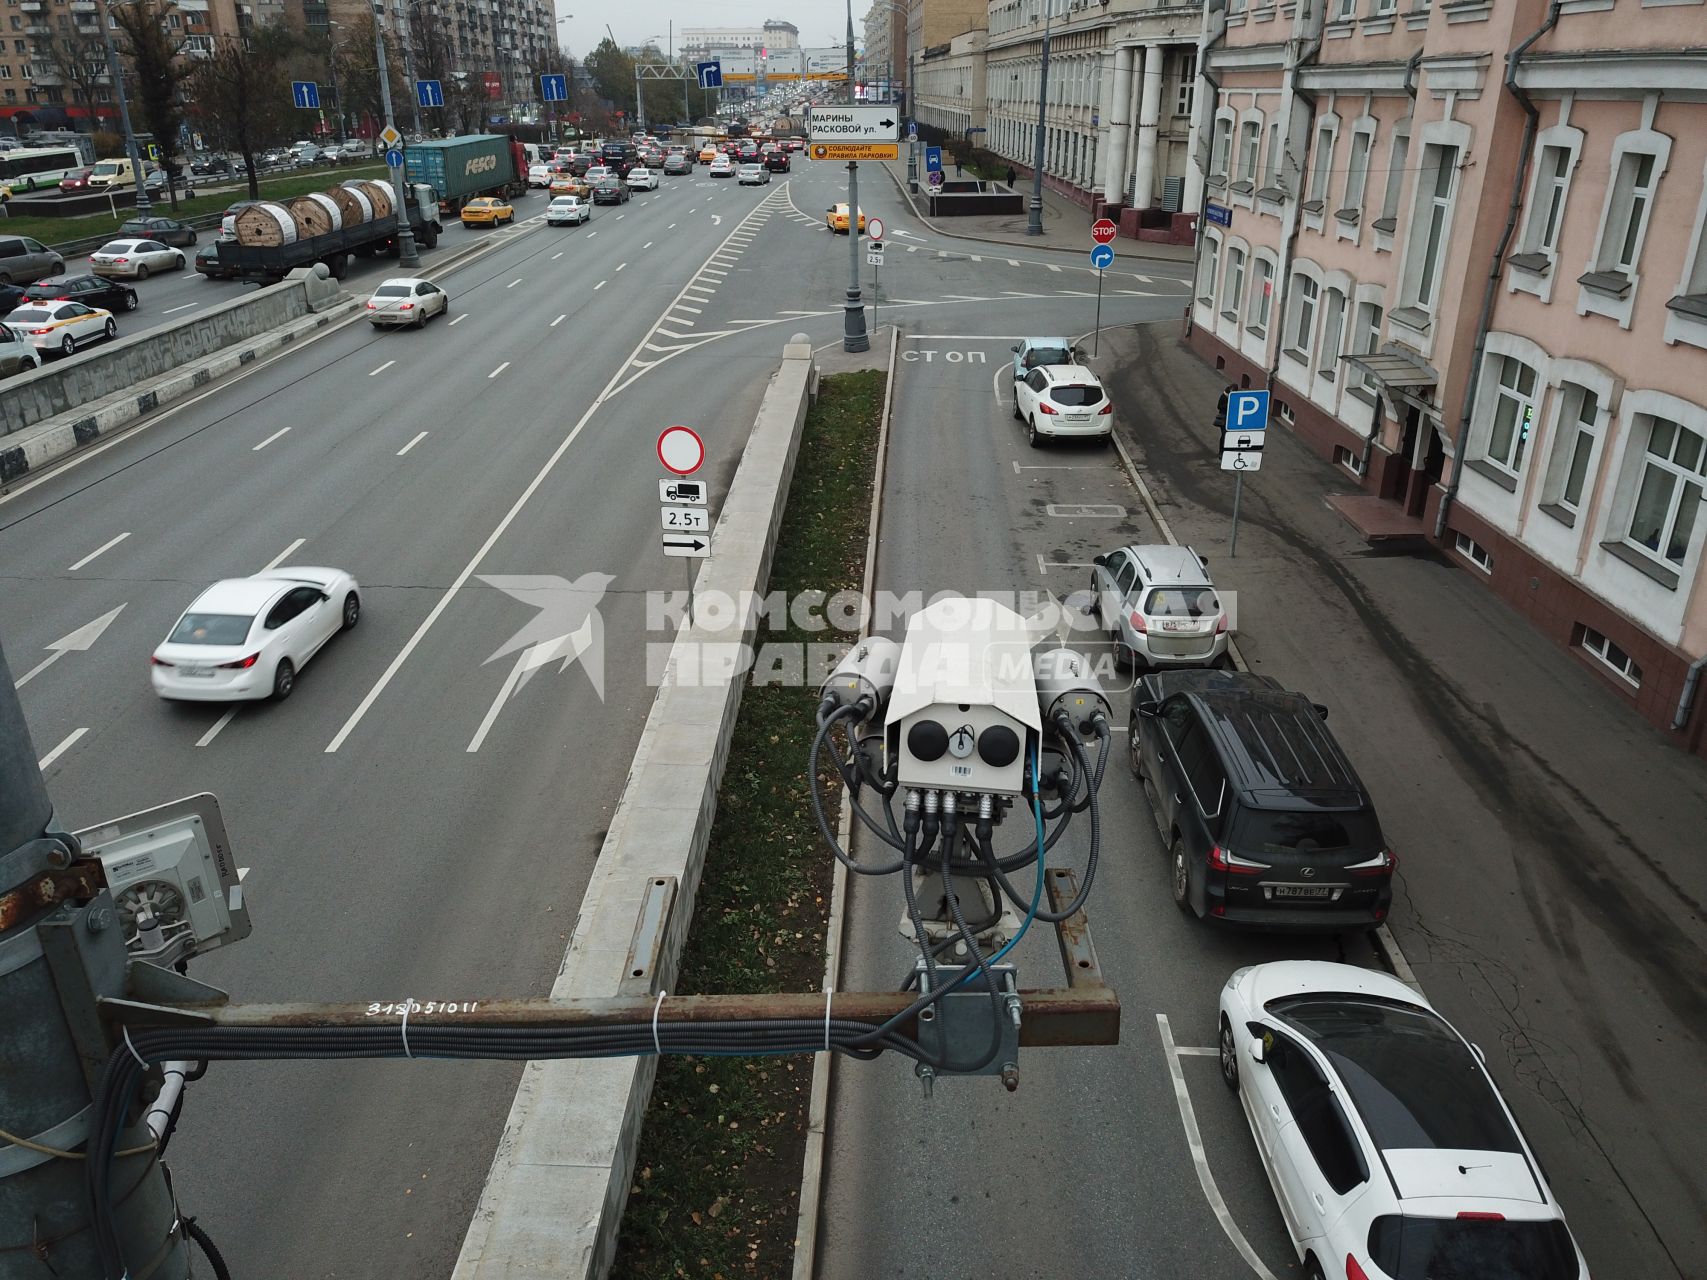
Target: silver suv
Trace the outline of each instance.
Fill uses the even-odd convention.
[[[1091,583],[1098,622],[1113,638],[1117,658],[1142,670],[1159,667],[1226,665],[1230,618],[1208,574],[1206,560],[1189,547],[1160,544],[1126,546],[1095,558]]]
[[[65,267],[62,256],[30,237],[0,235],[0,283],[30,284],[41,278],[61,273]]]

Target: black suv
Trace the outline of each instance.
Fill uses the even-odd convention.
[[[1390,908],[1394,857],[1386,846],[1370,796],[1325,725],[1326,710],[1268,678],[1245,672],[1188,670],[1152,674],[1137,682],[1129,728],[1130,759],[1168,849],[1171,892],[1180,909],[1216,921],[1287,930],[1342,930],[1371,927],[1384,921]]]
[[[763,161],[767,169],[772,172],[791,172],[791,158],[787,150],[780,148],[765,155]]]
[[[636,164],[635,152],[625,144],[605,144],[600,153],[600,162],[609,168],[620,178],[626,178],[627,174]]]

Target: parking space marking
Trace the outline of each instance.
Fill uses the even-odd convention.
[[[1277,1280],[1254,1251],[1231,1215],[1210,1170],[1192,1105],[1179,1061],[1179,1052],[1174,1043],[1167,1015],[1158,1013],[1156,1018],[1182,1124],[1201,1188],[1227,1237],[1260,1280]]]
[[[1047,504],[1046,513],[1051,517],[1071,519],[1123,519],[1127,517],[1127,509],[1117,504],[1105,503],[1084,503],[1080,504]]]
[[[1029,470],[1100,470],[1096,467],[1061,464],[1019,464],[1016,459],[1011,464],[1016,474]]]
[[[505,361],[487,375],[489,379],[494,379],[509,367],[510,367],[511,361]]]
[[[424,430],[419,433],[397,452],[396,456],[403,456],[410,452],[415,446],[430,433]]]
[[[468,317],[468,313],[461,313],[451,320],[450,319],[449,325],[453,327]]]
[[[290,432],[291,427],[285,427],[277,431],[256,445],[252,447],[252,451],[259,451],[267,447],[268,445]]]
[[[1046,576],[1050,569],[1066,569],[1092,567],[1091,562],[1047,561],[1042,553],[1036,553],[1036,557],[1040,574]]]
[[[298,550],[305,542],[305,538],[297,538],[282,551],[258,571],[264,573],[275,569]]]
[[[45,772],[55,761],[87,733],[88,727],[78,727],[66,738],[38,761],[38,769]]]
[[[397,362],[393,359],[385,362],[371,371],[368,375],[370,377],[376,376],[394,365]]]
[[[234,719],[240,708],[234,705],[211,727],[202,736],[196,743],[196,747],[200,748],[208,746],[229,723]]]
[[[128,531],[119,534],[111,539],[70,566],[66,572],[74,572],[83,568],[107,551],[125,540],[132,534]]]

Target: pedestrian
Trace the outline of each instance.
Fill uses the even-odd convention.
[[[1017,176],[1015,168],[1010,164],[1007,169],[1006,178],[1007,184],[1011,189],[1016,181]]]
[[[956,177],[958,179],[962,177],[962,162],[960,157],[957,152],[954,159]]]

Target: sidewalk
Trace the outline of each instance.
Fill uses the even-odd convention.
[[[1674,1276],[1707,1249],[1706,1195],[1694,1135],[1707,1129],[1707,1102],[1675,1082],[1696,1077],[1707,1032],[1707,869],[1699,838],[1707,819],[1707,768],[1671,746],[1573,653],[1558,649],[1482,585],[1474,568],[1441,551],[1376,553],[1329,504],[1357,489],[1277,424],[1269,430],[1260,471],[1245,478],[1235,559],[1229,551],[1234,476],[1221,470],[1210,421],[1223,379],[1182,345],[1176,321],[1106,332],[1097,366],[1112,390],[1122,436],[1175,535],[1207,556],[1218,588],[1233,595],[1240,647],[1252,668],[1330,707],[1329,725],[1373,793],[1400,874],[1390,926],[1433,1003],[1486,1051],[1490,1069],[1536,1146],[1590,1265],[1615,1275]]]
[[[1023,247],[1065,250],[1088,253],[1093,243],[1090,237],[1091,216],[1088,210],[1047,187],[1043,190],[1042,236],[1027,236],[1028,214],[971,216],[931,220],[926,214],[922,160],[919,175],[921,194],[916,200],[907,193],[907,163],[903,160],[877,162],[889,173],[902,197],[910,203],[915,216],[933,231],[943,236]],[[1193,247],[1118,238],[1111,245],[1119,259],[1191,263],[1195,257]],[[1030,200],[1030,186],[1023,179],[1016,188]]]

